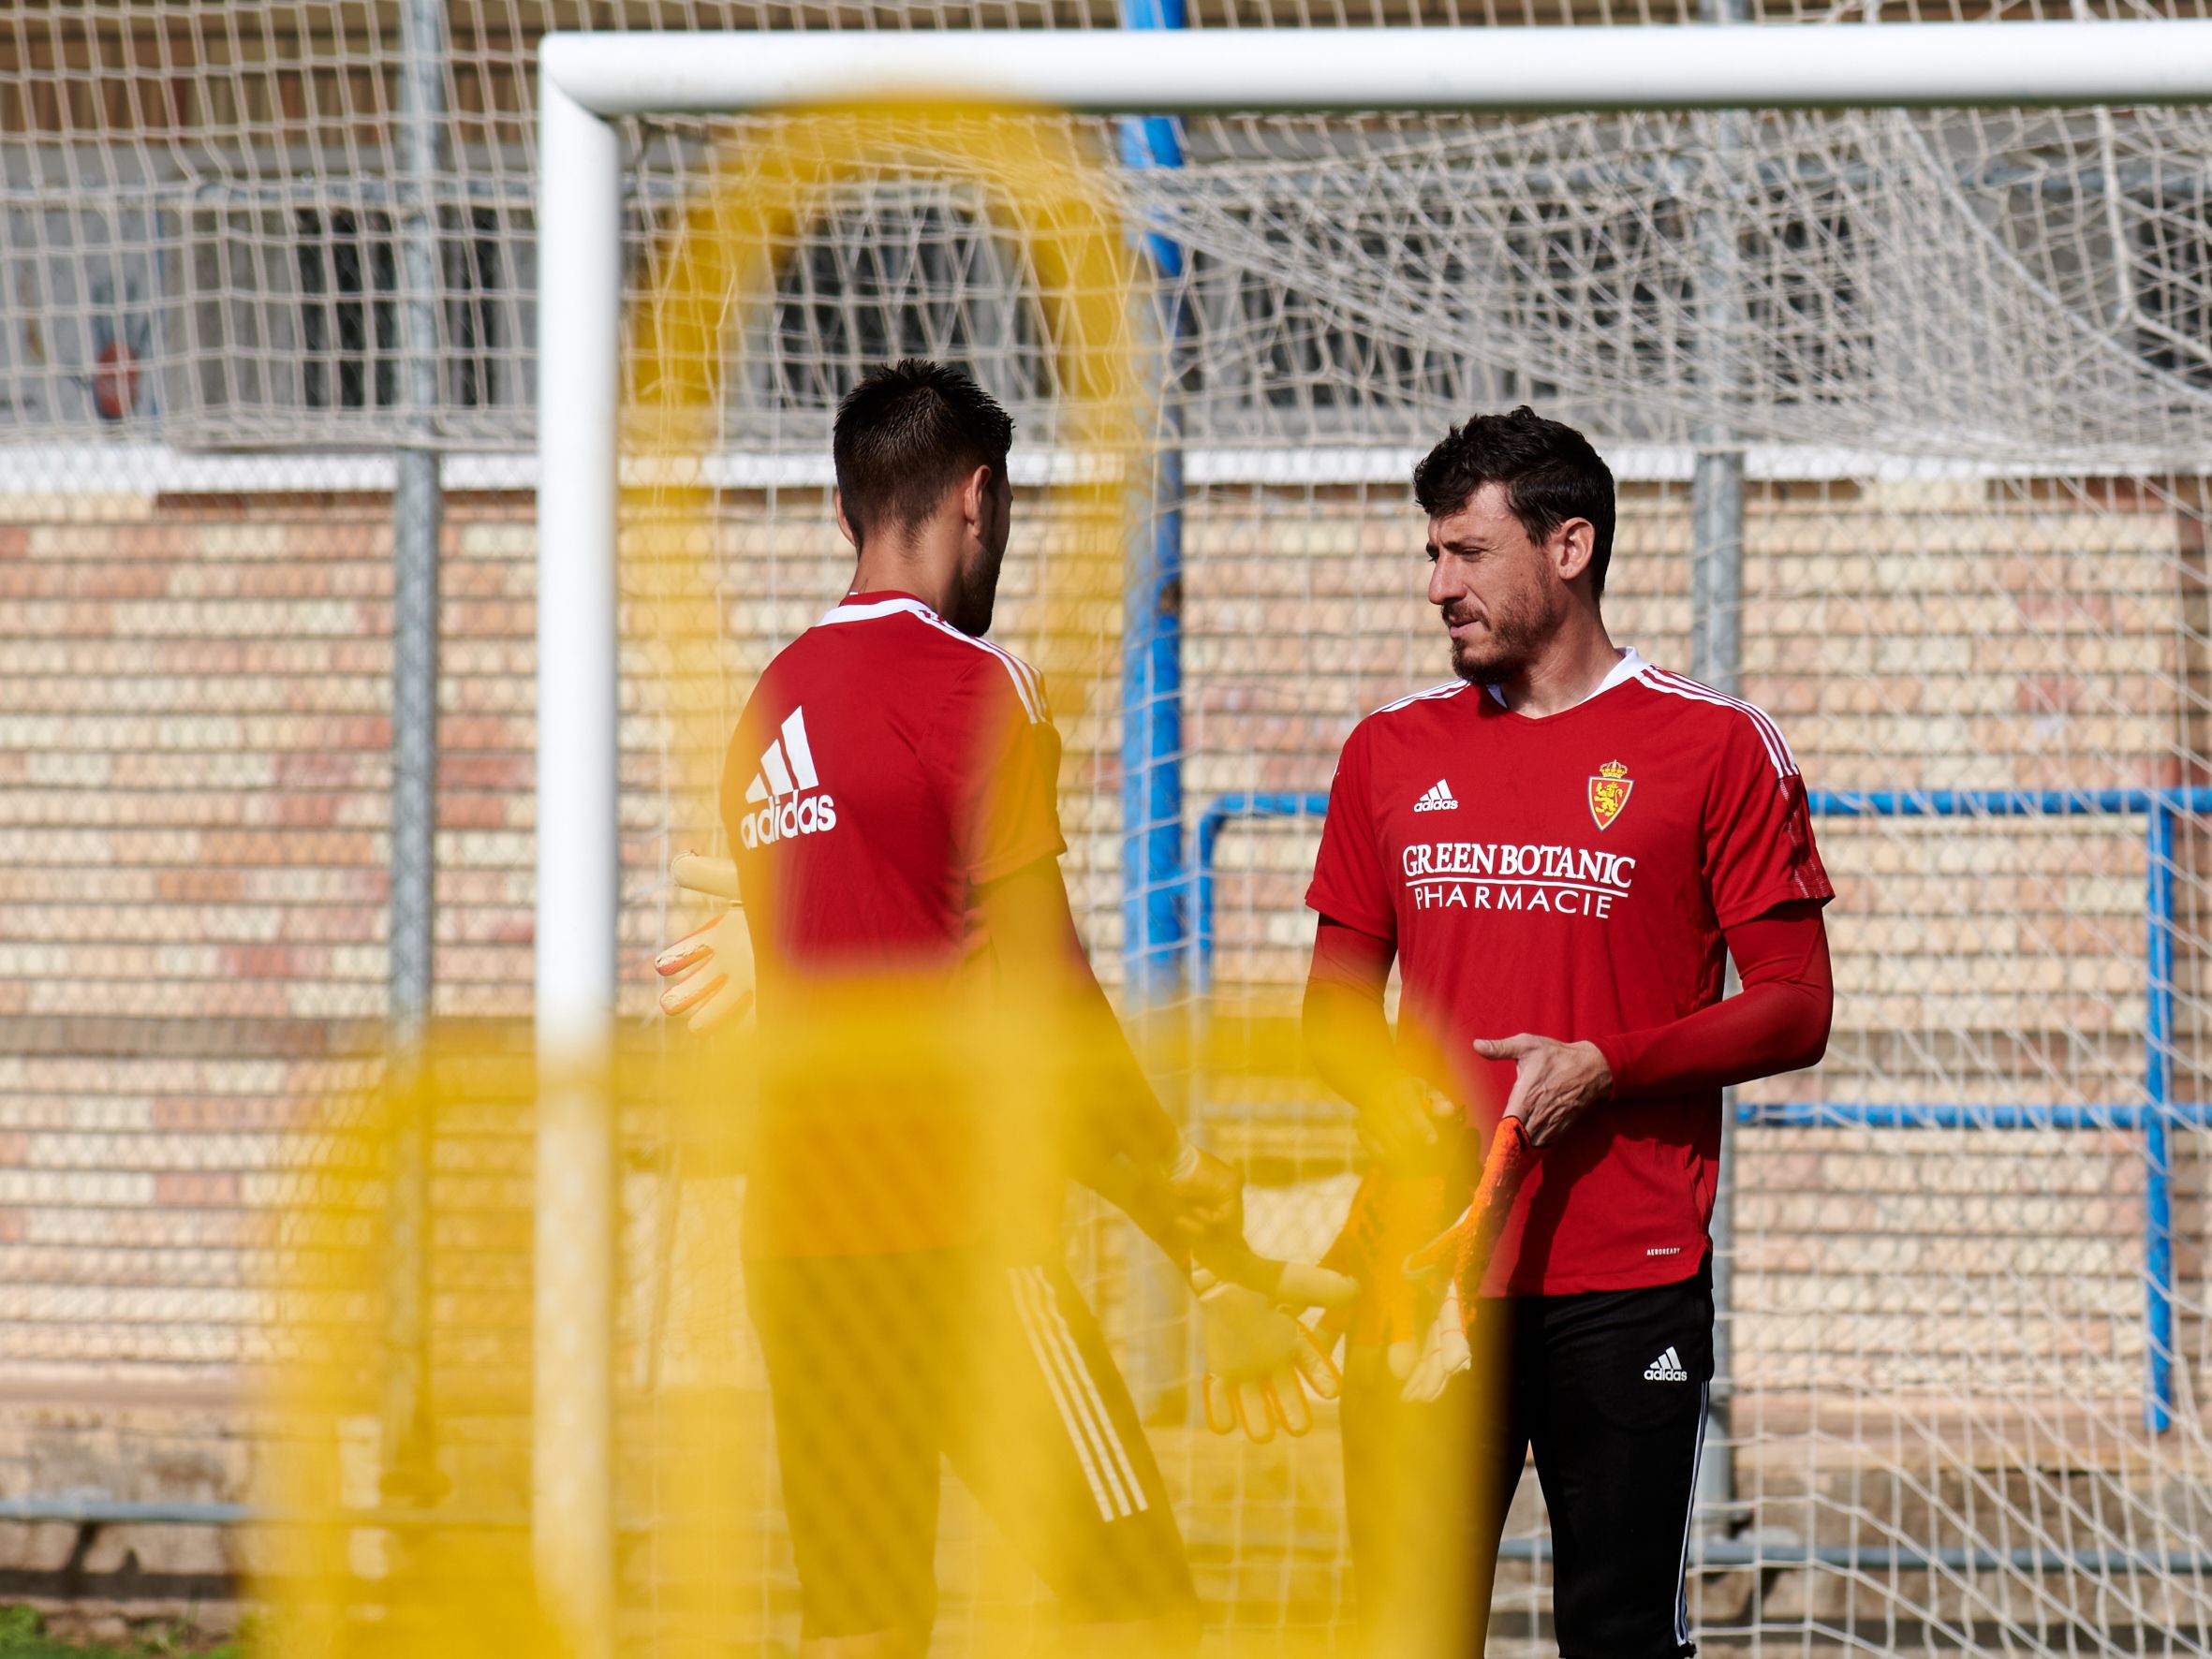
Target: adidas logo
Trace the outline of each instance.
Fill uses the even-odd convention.
[[[805,727],[802,707],[794,711],[780,727],[780,736],[767,746],[745,797],[748,804],[759,807],[741,817],[739,830],[745,847],[752,849],[789,838],[829,830],[837,823],[834,801],[827,793],[815,794],[819,781]]]
[[[1683,1366],[1675,1347],[1671,1345],[1643,1373],[1644,1380],[1665,1382],[1688,1382],[1690,1374]]]
[[[1422,795],[1413,807],[1414,812],[1423,812],[1445,810],[1456,810],[1459,804],[1452,794],[1448,783],[1440,779]]]

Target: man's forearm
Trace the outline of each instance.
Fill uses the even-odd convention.
[[[1768,985],[1747,988],[1735,996],[1661,1027],[1593,1039],[1612,1072],[1612,1098],[1626,1100],[1722,1087],[1810,1066],[1824,1052],[1827,1011],[1802,986]]]
[[[1158,1099],[1142,1067],[1123,1028],[1084,960],[1079,955],[1070,967],[1069,999],[1074,1007],[1079,1038],[1094,1063],[1087,1070],[1096,1092],[1092,1109],[1084,1116],[1106,1157],[1115,1152],[1164,1168],[1172,1167],[1183,1145],[1182,1132]]]
[[[1722,1087],[1811,1065],[1824,1053],[1833,1010],[1833,986],[1827,944],[1817,906],[1791,906],[1729,931],[1729,942],[1744,983],[1738,994],[1661,1026],[1592,1039],[1612,1072],[1612,1098],[1630,1099]]]
[[[1392,943],[1323,918],[1320,924],[1302,1011],[1303,1030],[1309,1057],[1325,1083],[1358,1108],[1368,1109],[1404,1082],[1405,1075],[1384,1008],[1384,995],[1395,949]]]
[[[1181,1133],[1156,1095],[1088,962],[1055,860],[1043,860],[981,889],[980,899],[1010,1008],[1025,1011],[1058,1032],[1073,1063],[1054,1067],[1073,1097],[1065,1123],[1079,1144],[1070,1149],[1077,1166],[1104,1163],[1119,1153],[1148,1166],[1172,1167],[1183,1146]]]
[[[1827,951],[1817,903],[1792,903],[1726,931],[1745,985],[1740,994],[1658,1027],[1571,1042],[1528,1032],[1474,1041],[1475,1051],[1486,1059],[1512,1062],[1516,1069],[1506,1113],[1520,1118],[1534,1145],[1544,1146],[1569,1133],[1599,1103],[1708,1089],[1812,1064],[1824,1050],[1832,1001]]]
[[[1308,979],[1302,1012],[1302,1024],[1308,1055],[1324,1083],[1357,1108],[1369,1110],[1385,1094],[1402,1085],[1406,1077],[1382,1005],[1358,991],[1329,979]]]
[[[1080,1161],[1071,1171],[1074,1178],[1128,1216],[1179,1269],[1188,1269],[1188,1244],[1177,1224],[1177,1211],[1159,1182],[1148,1178],[1124,1157],[1107,1157]]]
[[[1394,941],[1368,934],[1324,918],[1320,926],[1304,1004],[1303,1021],[1308,1054],[1325,1082],[1356,1108],[1356,1127],[1364,1146],[1385,1168],[1401,1175],[1433,1172],[1444,1129],[1461,1117],[1458,1106],[1406,1064],[1384,1011],[1383,997],[1395,947]]]

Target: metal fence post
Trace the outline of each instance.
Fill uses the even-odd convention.
[[[1711,158],[1719,198],[1701,210],[1695,229],[1698,264],[1694,347],[1705,397],[1704,417],[1698,429],[1691,492],[1691,678],[1734,697],[1740,686],[1745,459],[1731,418],[1744,384],[1742,301],[1736,220],[1733,210],[1737,159],[1747,147],[1747,115],[1730,109],[1714,117],[1715,141]],[[1714,1369],[1697,1497],[1709,1526],[1727,1531],[1734,1503],[1734,1455],[1730,1434],[1733,1374],[1734,1163],[1737,1152],[1735,1090],[1723,1093],[1721,1149],[1713,1218]],[[1701,22],[1726,27],[1749,22],[1748,0],[1700,0]]]
[[[441,160],[447,51],[442,0],[408,0],[403,16],[398,121],[405,174],[399,183],[398,262],[403,299],[403,399],[411,442],[398,453],[394,502],[391,869],[391,888],[390,990],[395,1048],[407,1049],[419,1040],[430,1011],[433,941],[438,648],[438,580],[442,504],[436,444],[440,334],[435,182]]]
[[[442,504],[435,427],[440,389],[440,334],[435,184],[442,163],[448,45],[443,0],[408,0],[400,19],[402,48],[397,94],[398,149],[403,171],[394,192],[403,343],[400,388],[409,441],[398,453],[393,505],[391,849],[389,907],[390,1097],[394,1105],[389,1257],[383,1484],[388,1495],[427,1501],[438,1490],[431,1430],[429,1329],[429,1182],[432,1128],[428,1095],[419,1085],[434,991],[439,569]]]

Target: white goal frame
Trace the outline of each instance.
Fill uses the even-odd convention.
[[[537,1162],[533,1534],[540,1593],[583,1659],[612,1653],[614,1603],[612,1495],[613,1156],[606,1088],[618,979],[616,553],[624,172],[616,121],[628,115],[727,114],[835,100],[961,96],[1087,114],[1495,112],[2212,104],[2212,21],[1909,24],[1223,31],[831,34],[550,34],[540,40],[537,224],[539,242],[535,1012],[541,1082]]]

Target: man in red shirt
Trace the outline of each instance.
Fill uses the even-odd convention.
[[[1409,1525],[1404,1464],[1388,1461],[1402,1408],[1393,1370],[1348,1359],[1344,1402],[1349,1477],[1389,1488],[1380,1497],[1360,1562],[1363,1597],[1407,1651],[1480,1652],[1501,1520],[1531,1446],[1552,1522],[1556,1640],[1569,1659],[1631,1659],[1691,1653],[1683,1576],[1712,1361],[1710,1238],[1725,1085],[1815,1064],[1824,1050],[1832,995],[1821,907],[1833,894],[1814,844],[1803,784],[1786,741],[1766,714],[1615,647],[1600,610],[1615,520],[1612,475],[1582,434],[1524,408],[1457,426],[1414,470],[1414,495],[1427,518],[1428,596],[1449,634],[1455,679],[1386,705],[1357,726],[1340,756],[1308,903],[1320,916],[1306,999],[1306,1032],[1323,1076],[1352,1103],[1379,1168],[1370,1188],[1418,1193],[1446,1168],[1463,1199],[1474,1148],[1504,1113],[1519,1118],[1541,1152],[1513,1202],[1467,1324],[1478,1357],[1423,1413],[1432,1468],[1440,1441],[1473,1465],[1465,1483],[1427,1483],[1423,1523]],[[1394,957],[1403,987],[1395,1040],[1384,1021],[1383,991]],[[1405,1548],[1440,1549],[1426,1570],[1408,1576]],[[1729,955],[1743,991],[1722,1000]]]
[[[912,359],[869,374],[840,404],[833,437],[839,527],[859,561],[851,592],[761,673],[729,748],[720,798],[752,946],[764,1082],[743,1224],[748,1303],[765,1357],[809,1654],[919,1656],[933,1624],[939,1461],[949,1461],[1059,1595],[1070,1622],[1111,1630],[1145,1653],[1185,1652],[1197,1637],[1191,1581],[1165,1487],[1121,1377],[1060,1256],[1062,1174],[1072,1173],[1128,1208],[1167,1247],[1242,1251],[1239,1177],[1186,1142],[1149,1088],[1088,968],[1059,872],[1058,741],[1037,671],[985,639],[1010,529],[1009,417],[963,373]],[[1207,1281],[1206,1318],[1282,1341],[1303,1334],[1256,1292]]]

